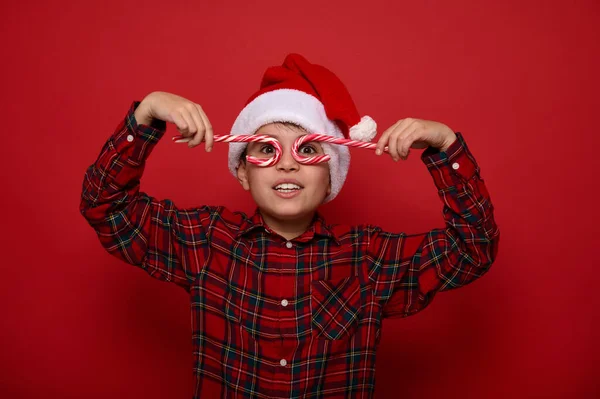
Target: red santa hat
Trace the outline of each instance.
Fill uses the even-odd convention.
[[[281,66],[269,67],[264,74],[259,90],[250,97],[243,109],[236,119],[231,130],[231,135],[247,135],[254,134],[264,125],[276,122],[290,122],[301,126],[310,133],[318,133],[340,138],[349,138],[354,140],[371,141],[376,133],[376,122],[370,117],[365,115],[361,118],[346,87],[335,74],[323,66],[310,63],[300,54],[288,54]],[[347,146],[321,143],[325,153],[331,156],[329,163],[331,183],[331,193],[324,202],[332,200],[340,191],[346,178],[350,161],[350,153]],[[247,143],[229,143],[229,170],[236,177],[241,156]]]

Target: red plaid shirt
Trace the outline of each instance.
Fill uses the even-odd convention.
[[[371,225],[349,226],[329,226],[318,212],[309,230],[289,242],[266,225],[258,212],[250,216],[221,207],[203,206],[182,210],[169,200],[158,200],[139,190],[146,160],[165,132],[165,123],[157,120],[150,126],[137,124],[133,113],[139,102],[134,102],[126,116],[103,147],[97,160],[87,170],[83,182],[80,211],[96,232],[103,247],[111,254],[128,263],[139,267],[155,278],[176,283],[190,293],[195,382],[194,397],[213,398],[371,398],[374,392],[376,350],[380,340],[382,318],[410,316],[424,309],[439,291],[452,289],[468,284],[486,273],[496,257],[500,233],[493,216],[493,206],[476,162],[461,134],[445,153],[428,147],[420,156],[432,177],[443,205],[445,226],[422,234],[389,233]]]

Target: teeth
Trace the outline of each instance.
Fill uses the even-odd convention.
[[[275,189],[279,191],[286,191],[299,190],[301,187],[295,184],[288,183],[284,183],[276,186]]]

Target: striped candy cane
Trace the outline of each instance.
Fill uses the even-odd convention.
[[[271,144],[275,149],[275,155],[270,158],[260,158],[248,155],[246,157],[247,161],[261,167],[266,167],[274,165],[278,163],[281,157],[282,152],[282,148],[279,142],[273,137],[262,135],[238,135],[234,136],[230,135],[215,135],[213,138],[215,142],[262,142]],[[185,139],[181,134],[172,138],[175,143],[184,143],[189,141],[192,139]]]
[[[296,161],[302,164],[309,165],[330,161],[330,155],[326,155],[306,156],[299,153],[299,149],[305,142],[322,142],[347,146],[355,148],[376,149],[377,147],[376,143],[367,142],[333,137],[328,135],[318,134],[310,134],[299,137],[295,141],[292,148],[292,155]],[[215,142],[264,142],[272,144],[275,148],[275,156],[271,158],[259,158],[251,156],[247,156],[247,161],[254,164],[265,167],[274,165],[280,160],[282,152],[282,148],[279,142],[272,137],[263,135],[215,135],[213,137]],[[179,135],[172,138],[175,143],[187,142],[191,140]],[[386,146],[383,150],[386,152],[390,149]]]

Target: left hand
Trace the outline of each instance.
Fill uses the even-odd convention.
[[[389,153],[394,161],[403,160],[407,159],[411,148],[419,149],[423,149],[429,146],[437,148],[441,151],[445,151],[457,138],[456,134],[446,125],[439,122],[410,118],[406,118],[398,121],[384,132],[378,141],[376,151],[377,155],[381,155],[385,146],[389,146]]]

